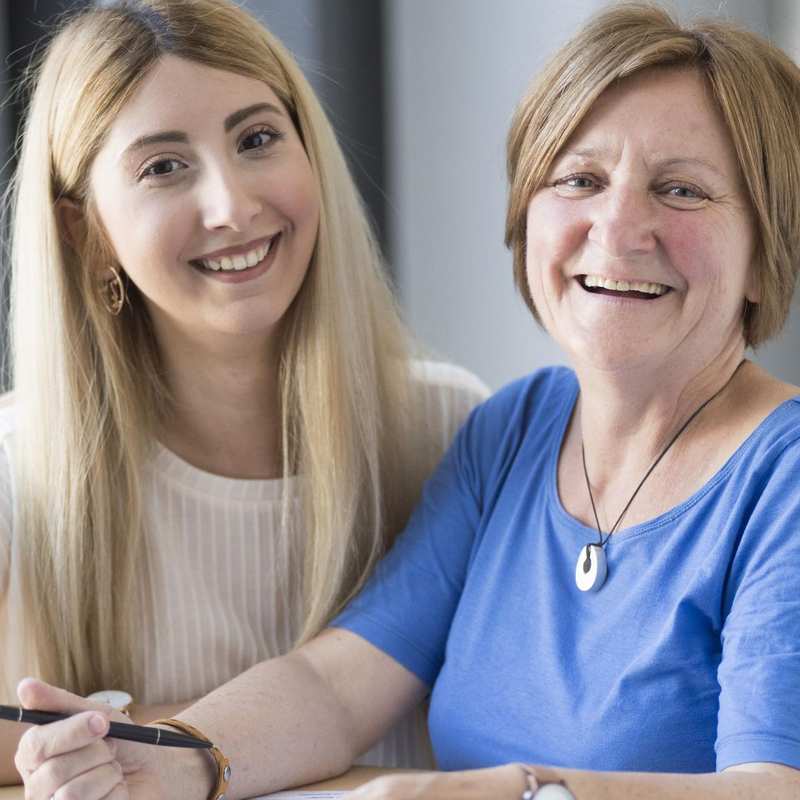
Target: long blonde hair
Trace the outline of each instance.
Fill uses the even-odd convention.
[[[598,14],[552,58],[519,104],[508,137],[507,159],[510,188],[506,225],[506,243],[513,251],[515,283],[533,314],[537,313],[528,289],[525,268],[526,210],[532,196],[543,184],[554,160],[603,92],[623,79],[652,68],[687,68],[696,70],[704,77],[733,142],[758,237],[754,266],[761,300],[743,305],[743,327],[746,344],[756,346],[779,333],[788,316],[800,266],[800,138],[800,69],[785,53],[758,35],[725,21],[705,20],[684,28],[659,5],[643,3],[620,3]]]
[[[123,314],[113,319],[102,306],[92,275],[115,260],[98,220],[88,183],[89,168],[113,120],[163,53],[265,81],[286,106],[299,132],[319,185],[321,213],[316,247],[303,285],[284,321],[280,370],[283,474],[303,474],[305,556],[304,574],[288,577],[303,584],[305,608],[301,641],[315,634],[360,586],[395,532],[401,529],[436,453],[420,453],[412,435],[418,424],[409,386],[407,336],[382,272],[380,256],[359,198],[330,125],[302,73],[284,47],[252,17],[228,0],[146,0],[110,3],[75,14],[60,27],[35,70],[13,198],[12,348],[17,430],[15,458],[26,609],[33,627],[33,666],[44,678],[82,693],[109,686],[140,687],[134,647],[135,592],[147,538],[143,526],[140,474],[160,421],[170,414],[170,399],[146,308],[134,285]],[[78,253],[65,244],[56,213],[58,198],[69,198],[84,209],[89,232]]]

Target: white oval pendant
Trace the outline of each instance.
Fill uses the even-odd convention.
[[[577,562],[575,573],[575,581],[579,590],[583,592],[591,591],[596,593],[603,585],[607,576],[607,563],[604,549],[598,545],[591,544],[581,548]]]

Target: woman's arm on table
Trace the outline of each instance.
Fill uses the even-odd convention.
[[[143,705],[133,704],[129,710],[130,719],[135,723],[141,725],[145,725],[152,721],[157,719],[168,718],[176,716],[192,705],[197,700],[171,704],[165,704]]]
[[[234,799],[324,779],[346,771],[357,757],[383,736],[392,724],[426,695],[427,686],[389,656],[353,633],[333,628],[291,654],[259,664],[217,690],[179,716],[209,736],[234,762],[234,777],[228,797]],[[200,771],[197,767],[199,754],[193,752],[183,760],[182,781],[177,796],[206,800],[210,787],[208,759],[204,756]]]
[[[422,699],[428,687],[398,663],[356,635],[334,628],[291,654],[259,664],[213,692],[179,716],[212,739],[232,763],[233,774],[227,798],[234,800],[329,777],[348,770],[354,758],[380,737],[400,715]],[[109,741],[87,733],[87,717],[81,716],[29,730],[21,741],[16,761],[25,775],[28,800],[46,800],[60,787],[70,786],[84,800],[104,799],[114,787],[111,768],[115,759],[120,765],[128,786],[129,797],[135,800],[179,797],[183,800],[206,800],[214,784],[209,754],[114,741],[111,759],[103,751]],[[47,710],[81,710],[88,707],[82,699],[38,682],[27,682],[20,687],[24,705]]]
[[[619,772],[595,772],[565,769],[535,768],[540,781],[564,781],[577,800],[761,800],[767,796],[771,800],[796,800],[800,795],[800,771],[777,764],[745,764],[720,773],[700,774],[675,774]],[[501,767],[459,772],[386,776],[372,781],[353,793],[352,797],[361,800],[485,800],[488,796],[495,800],[520,800],[526,788],[524,773],[519,764],[510,764]]]

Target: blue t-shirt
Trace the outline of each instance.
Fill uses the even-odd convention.
[[[332,624],[357,633],[393,657],[431,687],[429,725],[437,761],[441,769],[466,769],[516,761],[598,770],[709,772],[742,762],[769,761],[800,767],[800,398],[786,401],[770,414],[705,486],[678,506],[649,521],[614,534],[607,546],[609,577],[599,593],[580,593],[573,582],[578,551],[598,535],[565,512],[556,490],[557,456],[579,389],[573,372],[559,368],[540,371],[507,387],[473,412],[430,481],[408,526],[364,590]]]

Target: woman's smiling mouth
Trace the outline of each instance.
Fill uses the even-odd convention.
[[[249,280],[256,277],[264,272],[272,261],[271,257],[277,250],[282,233],[279,233],[249,249],[236,253],[231,253],[213,258],[202,258],[190,260],[191,265],[208,276],[229,283],[236,283]]]
[[[638,281],[616,280],[597,275],[587,274],[589,275],[578,275],[577,279],[583,289],[590,293],[635,299],[652,300],[656,299],[671,291],[671,287],[659,283]]]

